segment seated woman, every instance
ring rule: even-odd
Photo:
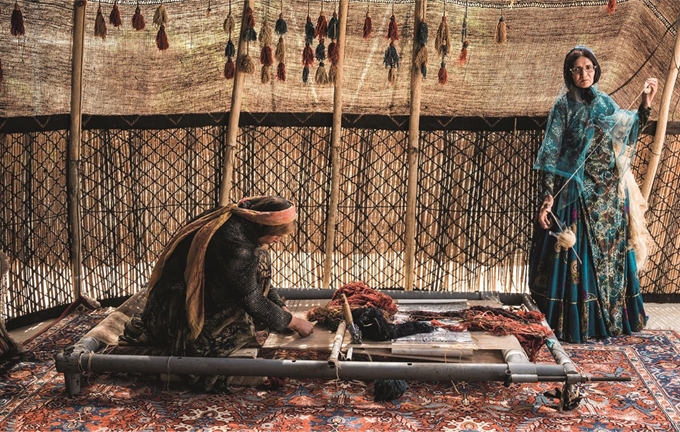
[[[304,338],[313,332],[313,323],[292,315],[271,284],[271,262],[267,246],[275,243],[292,232],[297,215],[295,206],[289,201],[280,197],[265,196],[245,198],[238,203],[208,211],[192,221],[178,231],[161,254],[153,270],[148,286],[148,298],[143,312],[133,317],[126,325],[121,340],[133,344],[153,345],[162,348],[164,355],[210,357],[226,357],[255,338],[254,321],[266,325],[270,330],[278,332],[293,330]],[[226,385],[224,377],[191,377],[189,382],[206,391],[219,390],[220,385]]]

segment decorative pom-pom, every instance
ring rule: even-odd
[[[321,11],[319,16],[317,20],[317,23],[315,29],[315,36],[321,38],[326,36],[327,31],[328,27],[328,23],[325,15],[323,11]]]
[[[311,44],[315,37],[315,28],[313,24],[310,16],[308,14],[305,26],[305,37],[306,43],[307,43]]]
[[[387,39],[390,39],[391,41],[395,41],[399,39],[399,35],[398,26],[396,22],[396,17],[393,15],[391,15],[390,20],[388,27]]]
[[[442,61],[438,74],[438,79],[439,83],[443,85],[447,83],[448,79],[447,69],[446,68],[446,64]]]
[[[22,12],[17,2],[15,2],[14,8],[11,17],[11,35],[16,36],[24,36],[25,32],[24,20]]]
[[[337,42],[333,41],[329,44],[328,49],[328,57],[331,62],[332,65],[337,65],[337,64],[339,60],[339,52]]]
[[[106,39],[107,31],[106,22],[102,10],[101,5],[99,5],[96,15],[94,29],[94,33],[95,37],[101,37],[102,39]]]
[[[285,46],[283,37],[279,37],[279,40],[276,47],[274,56],[277,61],[283,63],[285,60]]]
[[[230,56],[225,64],[224,73],[225,78],[229,80],[229,79],[233,79],[235,75],[235,65],[231,57]]]
[[[270,66],[264,65],[263,64],[261,71],[261,82],[262,84],[266,84],[270,82],[271,78],[271,71]]]
[[[158,31],[156,38],[156,42],[158,49],[162,51],[168,49],[169,47],[169,43],[165,29],[165,25],[161,25]]]
[[[229,13],[227,17],[224,21],[223,26],[224,31],[228,33],[229,34],[231,34],[235,27],[235,21],[231,13]]]
[[[317,69],[315,76],[315,81],[317,84],[324,85],[328,84],[328,76],[323,62],[320,62],[319,66]]]
[[[507,27],[504,18],[501,16],[497,25],[495,37],[495,42],[498,44],[504,44],[507,40]]]
[[[228,57],[234,57],[236,54],[236,49],[234,44],[231,39],[229,39],[225,47],[225,56]]]
[[[314,61],[314,52],[308,42],[306,45],[304,49],[303,50],[303,59],[302,59],[304,67],[308,67],[312,65]]]
[[[145,20],[141,12],[141,10],[139,6],[137,6],[134,14],[132,18],[132,25],[135,30],[139,31],[144,30],[145,26]]]
[[[122,26],[122,20],[119,8],[117,4],[117,2],[115,2],[110,13],[109,18],[109,23],[115,27],[117,28],[121,26]]]
[[[287,24],[285,20],[284,19],[282,14],[280,14],[275,24],[275,32],[279,35],[284,35],[288,30]]]
[[[364,24],[363,27],[363,37],[364,39],[369,38],[372,32],[372,19],[369,14],[369,12],[366,13]]]
[[[270,26],[269,25],[267,20],[265,20],[262,25],[259,36],[259,40],[262,45],[269,45],[271,44],[272,36],[272,31]]]
[[[309,76],[309,67],[305,66],[303,69],[302,78],[303,83],[307,84]]]
[[[615,12],[617,8],[617,0],[609,0],[606,7],[606,10],[608,14],[611,14]]]
[[[326,35],[327,34],[328,38],[333,39],[337,39],[339,35],[339,22],[337,14],[338,13],[334,11],[332,17],[329,21]]]
[[[260,55],[260,63],[263,65],[268,67],[272,66],[274,61],[271,47],[269,45],[265,45],[262,49]]]
[[[323,38],[319,38],[319,43],[316,48],[315,52],[315,56],[316,60],[320,61],[324,61],[326,58],[326,50]]]
[[[166,25],[168,21],[168,17],[167,12],[165,6],[161,3],[157,8],[154,14],[153,20],[153,24],[159,27],[164,26]]]
[[[469,41],[465,40],[461,49],[461,51],[459,55],[458,60],[461,65],[465,65],[467,63],[468,57],[468,53]]]
[[[241,58],[238,65],[240,71],[245,73],[250,74],[254,73],[255,69],[255,66],[251,58],[248,54],[244,54]]]
[[[278,64],[276,76],[279,81],[285,82],[286,78],[286,69],[285,64],[282,62]]]
[[[450,43],[450,32],[446,17],[445,15],[444,15],[440,24],[438,28],[437,33],[435,40],[435,47],[439,55],[445,56],[448,54]]]
[[[394,68],[398,67],[399,62],[399,58],[398,53],[394,44],[394,42],[391,42],[385,53],[384,59],[384,63],[385,67]]]

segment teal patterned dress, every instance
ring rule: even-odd
[[[626,334],[643,329],[647,321],[642,299],[636,265],[635,253],[629,244],[628,218],[628,194],[619,192],[620,175],[616,166],[616,155],[612,147],[613,128],[617,126],[615,114],[623,112],[609,96],[593,88],[595,99],[590,103],[578,102],[567,93],[557,100],[549,116],[545,137],[537,158],[534,168],[542,171],[543,177],[541,200],[549,194],[556,198],[552,210],[560,224],[556,222],[547,230],[535,223],[530,259],[529,286],[531,294],[558,338],[568,342],[578,343],[590,339]],[[639,127],[646,122],[649,112],[642,107],[637,111],[624,111],[636,122],[625,130],[625,142],[632,147],[636,144]],[[575,234],[576,242],[572,248],[557,247],[556,234],[569,227]]]

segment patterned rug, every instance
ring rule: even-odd
[[[680,335],[672,331],[647,331],[631,336],[565,347],[581,372],[596,375],[612,374],[632,376],[631,382],[594,382],[581,385],[582,401],[575,409],[568,411],[555,410],[556,399],[545,395],[559,387],[559,383],[517,384],[506,387],[496,382],[467,383],[461,382],[410,382],[407,394],[392,402],[373,402],[373,384],[356,381],[336,381],[287,379],[282,387],[276,390],[246,387],[234,387],[232,394],[201,394],[190,391],[177,381],[167,385],[153,377],[111,374],[91,375],[84,380],[80,394],[68,397],[62,374],[56,372],[53,358],[56,353],[75,342],[109,313],[108,308],[92,311],[77,310],[25,345],[25,355],[0,363],[0,431],[270,431],[489,431],[680,431]],[[549,352],[544,348],[537,363],[552,363]]]

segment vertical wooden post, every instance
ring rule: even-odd
[[[340,161],[339,154],[341,150],[342,126],[342,88],[344,53],[346,37],[346,26],[349,0],[340,0],[338,13],[339,31],[337,43],[338,49],[338,59],[336,80],[334,86],[334,96],[333,119],[330,154],[331,174],[331,191],[328,216],[326,223],[326,235],[324,268],[322,286],[329,289],[333,270],[333,260],[335,248],[335,234],[338,215],[340,177]]]
[[[74,5],[74,23],[72,57],[71,90],[70,125],[68,148],[67,194],[68,198],[69,229],[71,242],[70,251],[70,262],[72,273],[72,277],[74,301],[78,301],[82,296],[82,222],[80,176],[80,161],[82,134],[82,88],[85,20],[86,0],[75,0]]]
[[[654,141],[651,151],[652,155],[650,159],[641,191],[645,199],[648,200],[657,170],[665,139],[669,112],[670,103],[672,98],[680,64],[680,29],[676,29],[677,33],[673,57],[668,67],[667,79],[664,86],[661,103],[661,107],[657,124]]]
[[[246,53],[247,47],[247,42],[243,36],[247,23],[247,16],[246,12],[247,8],[254,9],[254,0],[244,0],[244,6],[242,16],[237,55],[236,59],[234,80],[232,91],[231,103],[228,121],[226,140],[226,146],[223,165],[223,175],[220,187],[219,196],[219,205],[223,206],[229,203],[232,185],[233,170],[239,127],[243,86],[246,74],[241,72],[239,66],[241,60]]]
[[[419,136],[420,132],[419,125],[422,78],[420,68],[415,62],[419,47],[416,36],[420,23],[426,19],[427,0],[416,0],[414,18],[414,33],[411,66],[410,105],[408,140],[408,173],[405,232],[403,288],[408,291],[412,290],[414,285],[416,234],[416,213],[417,183],[419,167]]]

